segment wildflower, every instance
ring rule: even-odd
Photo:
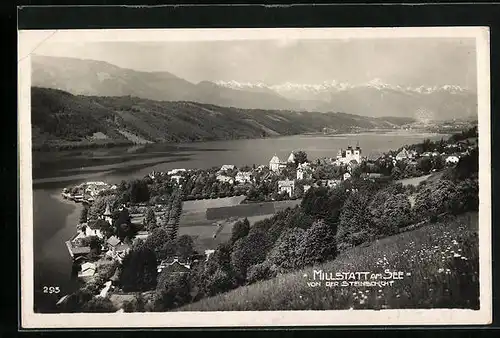
[[[439,268],[438,271],[438,273],[441,273],[445,270],[443,268]]]
[[[461,257],[461,255],[456,253],[454,253],[453,257]]]

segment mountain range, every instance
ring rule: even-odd
[[[337,112],[373,117],[389,116],[414,118],[418,120],[463,118],[477,115],[477,95],[475,91],[455,85],[411,87],[384,83],[381,79],[375,79],[367,83],[355,84],[333,81],[317,84],[305,84],[287,83],[270,85],[262,83],[244,83],[236,81],[204,81],[193,83],[168,72],[145,72],[122,68],[103,61],[32,55],[32,86],[63,90],[75,95],[102,96],[129,96],[160,101],[187,101],[234,108],[254,109]]]

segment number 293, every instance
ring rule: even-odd
[[[43,288],[43,292],[45,293],[52,294],[56,294],[60,292],[60,287],[58,286],[44,286]]]

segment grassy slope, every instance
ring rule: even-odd
[[[81,145],[85,143],[123,143],[135,139],[154,142],[187,142],[194,141],[227,140],[241,138],[255,138],[284,135],[292,135],[318,131],[325,127],[330,127],[340,130],[348,131],[352,127],[372,128],[377,127],[389,127],[393,125],[383,120],[346,114],[301,113],[292,111],[245,109],[218,106],[189,102],[177,102],[155,101],[126,96],[120,97],[74,96],[66,92],[52,89],[32,87],[32,104],[33,145],[37,147],[43,144],[56,144],[61,143]],[[106,135],[106,139],[98,142],[91,137],[95,133]]]
[[[282,275],[268,281],[260,282],[247,286],[179,308],[180,311],[241,311],[264,310],[320,310],[333,309],[436,308],[477,308],[479,287],[478,278],[478,244],[477,239],[478,213],[470,213],[445,221],[377,241],[368,246],[355,248],[340,255],[333,261],[314,267],[314,271],[321,269],[325,272],[344,272],[367,271],[375,273],[383,273],[386,268],[412,274],[396,281],[393,286],[328,288],[323,285],[313,288],[307,286],[307,282],[313,280],[303,275],[312,276],[313,268]]]

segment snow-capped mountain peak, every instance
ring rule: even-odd
[[[469,90],[460,86],[451,84],[439,86],[428,86],[422,85],[417,87],[394,85],[385,82],[379,78],[375,78],[367,82],[358,84],[351,84],[347,82],[340,82],[336,80],[326,81],[314,84],[308,83],[300,83],[286,82],[279,84],[269,85],[263,82],[240,82],[232,80],[230,81],[214,81],[214,83],[222,87],[241,90],[270,90],[276,93],[284,96],[301,93],[306,93],[322,95],[330,93],[338,92],[356,88],[372,88],[378,90],[392,90],[406,92],[410,92],[422,94],[428,94],[440,91],[449,92],[455,94]]]

